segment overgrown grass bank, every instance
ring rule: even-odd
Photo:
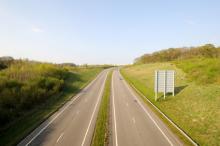
[[[111,84],[112,72],[111,70],[109,74],[108,72],[108,75],[104,90],[104,92],[101,103],[97,119],[94,133],[92,142],[92,146],[104,146],[108,145],[108,130],[109,112],[110,100]]]
[[[121,71],[125,78],[131,83],[153,103],[163,112],[169,117],[198,143],[201,145],[214,145],[212,146],[220,145],[220,111],[219,107],[220,103],[220,85],[215,80],[218,79],[220,74],[216,73],[217,67],[212,72],[216,75],[207,74],[213,66],[219,65],[216,61],[211,59],[207,59],[200,62],[192,61],[186,61],[171,63],[157,63],[137,65],[124,67]],[[155,102],[154,97],[154,71],[158,69],[174,69],[176,72],[176,87],[175,89],[176,93],[175,97],[168,96],[166,100],[161,99],[157,102]],[[202,84],[204,82],[196,78],[200,78],[200,76],[191,76],[193,69],[206,77],[215,79],[210,84]],[[213,62],[208,65],[207,62]],[[187,72],[185,73],[181,70],[182,69]],[[210,69],[202,69],[206,67]],[[174,65],[177,64],[178,68]]]
[[[68,67],[51,64],[23,61],[17,61],[3,70],[0,70],[0,87],[0,116],[1,120],[0,133],[0,145],[14,145],[17,143],[41,123],[53,113],[74,95],[77,93],[100,72],[104,68],[77,67]]]
[[[201,85],[210,84],[219,84],[220,86],[220,58],[195,58],[186,60],[179,61],[175,61],[176,66],[181,69],[185,72],[187,73],[187,77],[190,81],[194,81],[198,84],[203,84]]]

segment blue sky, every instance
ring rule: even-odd
[[[212,43],[220,47],[220,0],[214,0],[132,0],[62,0],[0,0],[0,56],[6,55],[18,58],[27,58],[35,60],[59,63],[62,62],[73,62],[79,64],[102,64],[106,63],[111,64],[123,64],[132,63],[135,58],[145,53],[150,53],[159,50],[171,47],[194,46]]]

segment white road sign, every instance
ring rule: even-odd
[[[174,70],[156,70],[155,73],[155,100],[157,100],[157,96],[158,92],[163,92],[164,94],[164,100],[167,92],[168,94],[169,92],[173,93],[173,97],[174,95],[174,90],[175,84],[174,86],[175,78],[175,74]]]

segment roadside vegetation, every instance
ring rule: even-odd
[[[189,55],[188,57],[184,57],[166,60],[151,61],[147,60],[143,63],[135,63],[135,65],[127,66],[121,69],[121,71],[127,81],[133,85],[142,93],[165,114],[173,121],[200,145],[212,145],[214,146],[219,145],[220,137],[220,107],[219,109],[220,101],[220,59],[218,54],[219,48],[214,47],[214,51],[211,49],[206,49],[199,47],[194,47],[198,52],[196,53],[201,55]],[[159,69],[172,69],[176,71],[176,76],[175,97],[169,94],[167,96],[166,101],[161,98],[156,102],[154,99],[154,71]],[[208,51],[205,54],[200,52],[199,53],[199,49]],[[168,50],[164,50],[160,52],[168,52]],[[170,53],[166,53],[167,57],[167,59]],[[212,55],[209,55],[213,53],[211,52],[216,52]],[[205,44],[205,48],[208,46]],[[190,49],[187,49],[188,52]]]
[[[92,146],[106,146],[108,145],[109,129],[108,125],[109,123],[109,118],[110,106],[110,102],[111,84],[112,72],[111,70],[108,74],[107,80],[106,81],[103,95],[97,119],[95,128],[92,142]]]
[[[0,60],[1,67],[0,72],[0,141],[1,145],[14,145],[30,132],[60,107],[74,95],[77,93],[102,70],[107,66],[75,66],[67,64],[58,65],[58,64],[43,63],[31,61],[23,60],[16,60],[5,58]]]
[[[155,52],[151,54],[145,54],[135,59],[134,64],[143,64],[147,63],[164,62],[178,60],[182,60],[194,58],[219,58],[220,56],[220,47],[215,47],[214,45],[210,44],[206,44],[206,45],[195,47],[189,47],[175,48],[171,48]]]
[[[186,73],[187,77],[190,81],[194,81],[198,84],[206,85],[207,84],[219,84],[220,86],[220,58],[191,58],[193,59],[189,59],[180,61],[175,61],[174,64],[179,68]]]

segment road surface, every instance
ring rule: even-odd
[[[114,146],[175,146],[184,145],[177,138],[166,126],[146,105],[134,91],[129,87],[120,74],[118,70],[114,70],[112,78],[112,96],[111,100],[112,109],[111,107],[112,115],[112,142]]]
[[[112,78],[111,99],[111,114],[110,118],[111,120],[110,124],[112,133],[110,139],[111,140],[110,145],[117,146],[179,146],[184,144],[173,134],[161,120],[157,117],[128,85],[120,74],[119,69],[114,69]],[[52,116],[38,127],[34,131],[18,144],[20,146],[30,145],[37,146],[89,146],[91,142],[101,99],[103,92],[108,70],[104,70],[99,76],[77,95],[74,97]]]
[[[72,101],[67,102],[63,107],[47,120],[38,127],[34,131],[18,144],[20,146],[30,145],[31,146],[89,146],[91,142],[96,120],[97,115],[102,95],[108,70],[105,70],[92,82],[84,89],[77,95],[70,100]]]

